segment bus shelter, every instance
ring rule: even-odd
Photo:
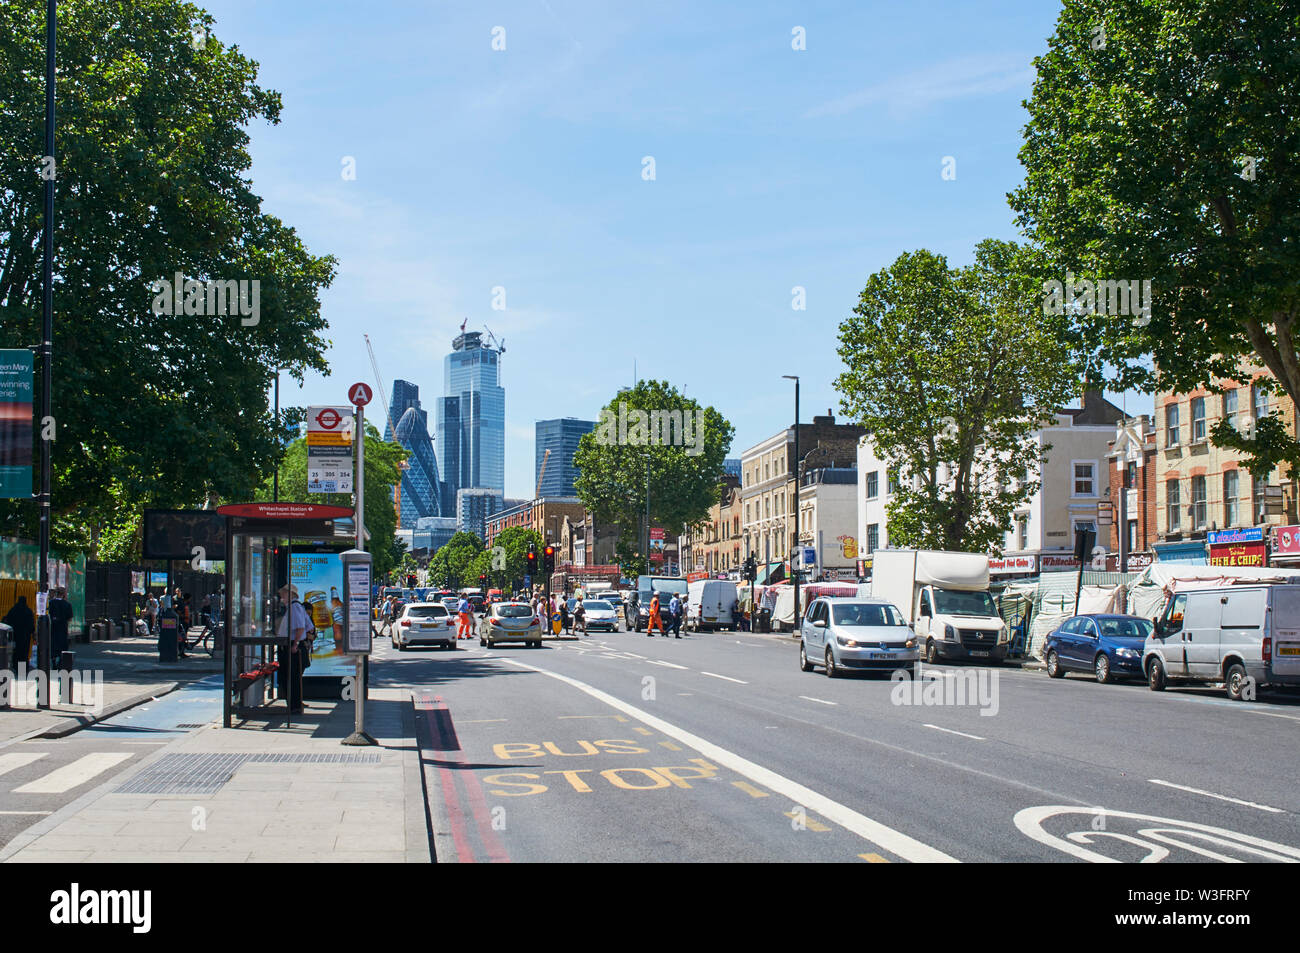
[[[227,521],[225,564],[226,574],[223,647],[224,694],[223,725],[229,729],[236,712],[243,718],[277,711],[275,685],[281,682],[286,724],[291,724],[286,681],[276,677],[290,642],[289,632],[279,624],[289,605],[279,593],[288,585],[291,599],[302,602],[317,632],[312,648],[311,680],[304,675],[304,698],[308,682],[334,682],[333,698],[340,680],[356,670],[345,664],[341,566],[336,554],[349,548],[355,533],[352,508],[308,503],[237,503],[217,508]]]

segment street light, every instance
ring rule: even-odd
[[[49,684],[52,644],[48,611],[48,569],[51,525],[51,440],[44,437],[46,421],[52,420],[52,378],[54,215],[54,191],[57,166],[56,161],[44,182],[42,343],[40,349],[42,360],[42,394],[41,489],[39,499],[39,592],[46,595],[47,610],[38,617],[37,641],[40,667],[45,676],[38,691],[38,708],[51,708]],[[45,155],[49,161],[55,157],[55,68],[57,0],[48,0],[46,30],[46,74]]]
[[[799,548],[799,463],[800,459],[799,446],[799,417],[800,377],[793,375],[783,375],[783,379],[789,379],[795,381],[795,407],[793,464],[795,484],[794,521],[794,547]],[[800,619],[799,574],[795,566],[795,553],[792,551],[790,560],[792,580],[794,588],[793,615],[793,626],[797,634]]]

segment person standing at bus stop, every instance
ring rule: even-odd
[[[288,682],[287,692],[291,714],[301,714],[303,710],[303,660],[304,650],[310,652],[310,645],[306,642],[309,621],[305,607],[298,601],[296,588],[285,585],[279,591],[281,603],[287,606],[281,619],[277,633],[280,639],[289,639],[289,647],[280,650],[280,660],[281,670],[287,672]]]

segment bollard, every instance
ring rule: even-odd
[[[178,644],[179,618],[173,610],[167,610],[161,614],[158,639],[159,662],[178,662]]]
[[[0,675],[5,683],[0,686],[0,711],[10,709],[10,694],[14,679],[10,674],[10,655],[11,651],[10,642],[12,630],[9,626],[0,624]]]

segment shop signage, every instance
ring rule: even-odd
[[[1274,530],[1272,542],[1274,555],[1289,554],[1300,555],[1300,526],[1293,526],[1278,527]]]
[[[0,349],[0,498],[29,499],[32,495],[34,354],[28,349]]]
[[[1042,572],[1070,570],[1077,570],[1080,564],[1079,560],[1075,559],[1072,554],[1042,554],[1040,558]]]
[[[1153,555],[1148,552],[1129,553],[1127,564],[1129,572],[1143,571],[1155,561]],[[1114,572],[1119,571],[1119,556],[1115,554],[1108,554],[1106,558],[1106,570]]]
[[[1009,574],[1032,573],[1037,571],[1037,555],[1033,554],[1008,556],[1000,558],[990,558],[989,565],[989,572],[995,574]]]
[[[1207,540],[1210,545],[1220,545],[1246,543],[1264,543],[1264,528],[1246,528],[1232,530],[1213,532],[1207,533]]]
[[[695,581],[704,580],[709,578],[709,573],[703,571],[687,573],[686,580],[688,584]]]
[[[1264,567],[1266,563],[1266,548],[1263,541],[1210,545],[1209,564],[1213,566],[1246,567]]]
[[[260,503],[230,504],[219,506],[217,512],[226,516],[273,520],[323,520],[351,518],[354,514],[351,507],[294,502],[262,502]]]

